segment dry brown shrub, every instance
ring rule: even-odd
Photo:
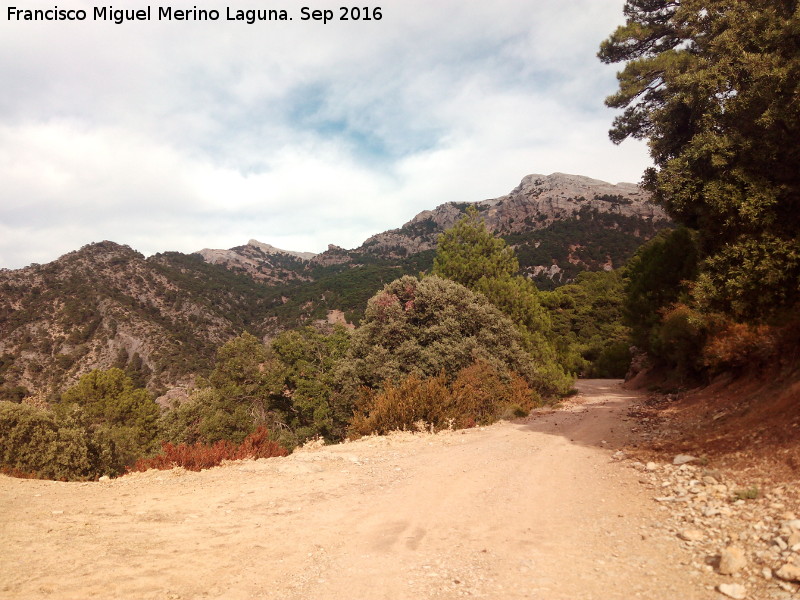
[[[29,472],[13,467],[2,465],[4,466],[0,466],[0,474],[15,478],[22,479],[37,479],[38,477],[36,473]]]
[[[778,340],[778,334],[775,328],[767,325],[754,325],[739,323],[727,322],[710,337],[703,350],[703,361],[712,371],[716,371],[741,368],[749,365],[760,364],[770,359],[775,353]]]
[[[447,408],[451,402],[451,395],[444,375],[424,379],[414,375],[410,375],[396,384],[389,382],[385,383],[382,392],[364,388],[359,404],[360,409],[355,413],[350,429],[356,435],[385,434],[395,430],[415,430],[414,424],[420,421],[436,426],[444,423],[447,417]]]
[[[540,403],[540,397],[530,387],[524,379],[515,373],[507,374],[502,373],[493,365],[484,361],[477,361],[460,371],[451,386],[452,397],[450,409],[453,417],[460,426],[466,426],[466,420],[472,420],[480,424],[488,424],[505,415],[509,411],[527,413]]]
[[[351,433],[357,435],[384,434],[397,430],[417,430],[420,422],[425,423],[434,430],[452,427],[465,428],[481,424],[488,424],[504,417],[526,414],[539,403],[540,398],[519,375],[502,373],[493,365],[485,361],[477,361],[460,371],[449,386],[444,373],[436,377],[422,378],[415,375],[410,375],[398,383],[386,382],[381,390],[364,390],[350,428]]]
[[[211,445],[199,443],[174,445],[168,442],[162,445],[162,453],[152,458],[138,460],[129,472],[145,471],[151,469],[168,470],[178,466],[193,471],[198,471],[219,465],[225,460],[237,460],[251,458],[265,458],[288,455],[288,451],[277,443],[269,439],[269,432],[265,427],[261,427],[245,438],[241,444],[237,445],[225,440],[219,441]]]

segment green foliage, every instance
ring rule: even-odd
[[[769,233],[755,237],[743,236],[734,243],[727,245],[714,255],[706,259],[695,290],[695,297],[700,304],[712,310],[724,311],[739,319],[755,321],[762,315],[773,315],[779,307],[792,307],[800,297],[800,240],[787,240]]]
[[[410,373],[424,379],[444,373],[449,379],[476,360],[484,360],[504,373],[515,372],[523,376],[533,389],[546,396],[567,392],[572,380],[555,364],[536,361],[526,349],[525,338],[516,325],[481,295],[476,294],[456,283],[436,276],[427,277],[421,280],[407,276],[390,283],[369,301],[362,325],[353,334],[351,347],[340,371],[340,377],[354,386],[377,388],[385,381],[398,381]]]
[[[693,233],[685,227],[661,233],[639,249],[626,267],[625,302],[625,316],[632,330],[632,338],[635,345],[651,353],[654,352],[652,341],[653,330],[660,325],[662,312],[675,302],[688,299],[687,283],[693,281],[697,275],[698,251]]]
[[[699,374],[702,370],[702,354],[708,331],[705,317],[693,309],[682,304],[677,304],[662,312],[662,318],[652,331],[650,337],[650,353],[662,363],[673,368],[678,375],[691,377]]]
[[[352,413],[352,401],[345,402],[334,386],[334,373],[337,363],[346,354],[350,334],[342,327],[335,327],[328,333],[309,327],[282,333],[268,347],[252,335],[244,333],[219,348],[216,366],[206,381],[202,380],[187,400],[163,414],[159,423],[163,438],[174,444],[211,444],[221,441],[239,444],[258,427],[267,426],[276,433],[278,440],[289,448],[320,435],[331,442],[341,440]]]
[[[760,489],[756,486],[751,487],[738,489],[733,492],[732,499],[733,501],[742,500],[754,500],[760,497]]]
[[[148,391],[134,387],[133,381],[120,369],[113,368],[108,370],[95,370],[82,376],[77,383],[62,394],[55,411],[63,418],[79,418],[94,436],[113,448],[113,459],[110,467],[116,474],[140,457],[153,449],[157,433],[157,421],[160,410]]]
[[[198,442],[208,444],[223,440],[239,444],[259,426],[268,426],[284,422],[286,409],[285,402],[280,402],[282,389],[281,366],[271,351],[260,340],[245,332],[218,348],[216,365],[207,380],[201,380],[198,387],[187,401],[162,416],[160,426],[163,436],[170,442],[194,444]]]
[[[250,404],[254,411],[268,410],[265,401],[269,396],[280,392],[280,379],[278,373],[279,368],[274,357],[259,339],[249,333],[245,332],[226,343],[218,350],[216,364],[209,377],[210,384],[232,402]]]
[[[403,275],[415,275],[431,268],[434,251],[424,251],[404,258],[392,259],[385,259],[369,254],[361,254],[354,257],[355,264],[334,265],[314,268],[309,273],[311,281],[294,282],[278,288],[281,296],[288,298],[288,301],[277,304],[272,308],[272,314],[282,323],[299,327],[306,324],[311,319],[324,319],[328,310],[341,310],[345,312],[348,322],[358,324],[363,315],[367,301],[385,285]]]
[[[800,36],[798,32],[797,3],[780,0],[721,0],[709,1],[627,0],[625,10],[627,22],[602,44],[599,56],[606,63],[626,62],[619,76],[619,91],[607,99],[608,106],[624,109],[610,133],[616,143],[628,137],[648,139],[655,166],[645,174],[645,183],[660,204],[679,222],[698,231],[703,255],[698,299],[706,305],[742,319],[759,321],[800,301],[800,266],[798,236],[800,229],[800,106]]]
[[[349,333],[343,326],[337,326],[328,334],[311,327],[286,332],[273,340],[271,347],[282,366],[283,388],[282,395],[290,398],[291,408],[286,425],[293,431],[297,443],[319,436],[331,441],[342,440],[351,415],[351,404],[337,394],[334,385],[334,370],[337,363],[346,355],[350,339]]]
[[[94,478],[101,474],[104,466],[99,459],[104,449],[90,435],[88,431],[73,419],[59,419],[53,412],[25,404],[0,402],[0,468],[14,472],[25,473],[48,479],[69,480]]]
[[[76,384],[65,391],[61,397],[61,405],[77,404],[93,423],[113,425],[130,425],[145,431],[152,430],[153,425],[158,416],[158,407],[145,389],[134,387],[133,381],[120,369],[114,368],[107,370],[95,370],[82,376]]]
[[[585,377],[622,377],[626,374],[630,361],[630,329],[624,324],[623,313],[624,282],[620,271],[581,272],[573,284],[562,286],[551,292],[542,292],[542,303],[549,312],[557,348],[563,362],[569,370]]]
[[[519,264],[513,250],[501,239],[494,236],[487,230],[484,222],[475,208],[470,205],[465,215],[455,225],[440,236],[432,272],[436,275],[449,279],[467,287],[473,289],[480,279],[508,279],[519,272]]]
[[[514,251],[500,238],[494,236],[487,230],[484,222],[474,207],[470,207],[465,215],[450,229],[440,236],[432,273],[461,284],[474,291],[482,294],[496,307],[516,324],[521,333],[523,346],[540,366],[543,377],[555,381],[564,377],[563,372],[557,364],[558,357],[552,342],[552,332],[549,316],[540,304],[540,294],[532,282],[518,275],[519,266]]]
[[[21,402],[25,397],[29,395],[29,392],[27,388],[23,386],[12,386],[7,385],[0,387],[0,401]]]

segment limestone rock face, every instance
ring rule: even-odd
[[[489,230],[500,235],[530,235],[566,221],[590,220],[600,218],[609,221],[607,228],[620,229],[619,222],[634,223],[631,235],[645,239],[645,229],[650,232],[667,224],[670,220],[663,209],[649,202],[649,195],[636,184],[626,183],[613,184],[583,176],[555,173],[550,175],[533,174],[525,176],[517,187],[506,195],[473,203],[484,219]],[[374,255],[386,258],[402,258],[418,253],[435,249],[439,235],[456,223],[470,204],[450,202],[420,213],[401,227],[371,236],[358,248],[351,251],[350,262],[357,261],[359,255]],[[602,268],[608,270],[619,266],[611,257],[601,258],[588,266],[581,255],[582,250],[588,252],[580,239],[566,241],[569,253],[565,262],[590,270]],[[553,280],[563,278],[564,265],[549,261],[522,266],[531,277],[546,277]],[[310,263],[320,265],[341,264],[345,261],[339,249],[327,251],[313,258]]]
[[[212,249],[206,248],[197,252],[206,262],[223,266],[231,270],[244,271],[256,280],[272,283],[285,282],[304,278],[300,273],[306,263],[316,256],[314,253],[283,250],[268,244],[252,239],[246,245],[228,249]]]
[[[525,176],[516,188],[504,196],[477,202],[450,202],[419,213],[401,227],[373,235],[357,248],[348,250],[332,245],[322,254],[288,251],[251,239],[247,245],[227,250],[204,249],[198,252],[208,262],[244,272],[269,284],[304,279],[307,268],[363,264],[363,256],[390,260],[403,259],[415,254],[435,249],[439,235],[454,225],[471,203],[479,210],[490,231],[505,236],[531,236],[533,232],[546,230],[566,221],[603,221],[603,228],[620,230],[627,226],[628,234],[644,241],[669,220],[663,209],[649,202],[649,195],[634,183],[613,184],[583,176],[555,173],[549,175],[533,174]],[[523,264],[524,269],[530,277],[566,283],[572,271],[610,269],[620,266],[619,256],[602,255],[579,239],[565,241],[561,246],[567,249],[567,255],[559,260],[541,259],[536,264]],[[587,262],[587,255],[597,255]]]
[[[555,173],[547,176],[535,174],[525,176],[519,185],[507,195],[496,199],[483,201],[482,205],[489,206],[486,217],[487,223],[493,230],[514,233],[526,229],[526,221],[536,223],[538,228],[543,228],[557,220],[574,216],[586,207],[602,213],[611,213],[653,221],[667,221],[668,217],[662,209],[648,202],[649,195],[636,184],[628,183],[612,184],[582,176]]]

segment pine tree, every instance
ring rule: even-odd
[[[548,363],[557,361],[549,315],[540,302],[540,294],[534,283],[519,274],[519,264],[513,249],[507,246],[505,241],[489,232],[475,207],[469,206],[466,214],[455,225],[440,236],[433,268],[433,274],[455,281],[474,291],[479,292],[519,327],[522,332],[526,348],[538,360]]]
[[[625,110],[615,120],[609,136],[616,144],[629,137],[648,140],[655,167],[646,171],[643,182],[676,221],[698,231],[704,260],[699,280],[698,296],[705,305],[742,318],[759,319],[797,302],[800,297],[800,137],[800,19],[797,0],[680,0],[627,0],[624,11],[627,21],[602,44],[598,57],[605,63],[626,63],[619,75],[619,91],[605,100],[608,106]]]
[[[433,268],[433,273],[461,284],[472,289],[481,278],[494,279],[515,276],[519,270],[519,263],[512,249],[506,246],[505,241],[492,235],[487,229],[485,223],[474,206],[470,206],[465,215],[455,225],[440,236]]]

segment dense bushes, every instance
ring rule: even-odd
[[[575,283],[563,286],[551,292],[542,292],[542,303],[549,311],[558,351],[562,361],[570,371],[585,377],[623,377],[627,372],[630,362],[630,330],[623,321],[623,306],[624,288],[623,277],[620,271],[585,272],[578,275]]]
[[[65,391],[58,402],[50,408],[45,402],[39,407],[25,401],[20,404],[0,403],[0,443],[2,450],[0,465],[3,469],[33,474],[42,478],[71,480],[94,479],[102,475],[119,475],[139,458],[154,449],[158,431],[156,426],[159,409],[147,391],[133,387],[132,381],[119,368],[106,371],[93,371],[81,377],[77,384]]]
[[[24,473],[47,479],[69,480],[94,478],[102,474],[113,448],[99,440],[93,439],[90,432],[72,419],[59,419],[53,412],[24,403],[0,402],[0,469],[13,474]]]
[[[625,316],[632,330],[632,337],[635,345],[652,353],[652,332],[660,323],[663,311],[674,303],[681,301],[688,302],[689,286],[686,284],[695,280],[698,270],[698,251],[695,235],[685,228],[662,232],[638,250],[625,268]]]
[[[715,372],[737,370],[749,366],[760,366],[774,357],[781,344],[782,331],[774,326],[758,325],[731,322],[717,323],[717,330],[710,335],[706,344],[702,349],[702,359],[704,366]]]
[[[308,439],[318,436],[330,441],[342,439],[352,416],[352,400],[345,397],[337,388],[335,380],[336,365],[345,358],[350,342],[350,334],[343,326],[337,326],[327,333],[311,327],[286,332],[271,342],[272,349],[282,366],[281,374],[283,383],[282,396],[290,401],[290,409],[287,414],[286,424],[294,436],[293,444],[298,444]]]
[[[118,368],[106,370],[95,370],[82,376],[76,384],[64,392],[54,408],[58,415],[78,421],[89,431],[94,439],[103,440],[101,444],[111,448],[111,453],[104,465],[109,474],[120,474],[127,465],[131,464],[138,458],[154,449],[157,435],[156,425],[160,410],[152,397],[145,389],[135,387],[131,378]]]
[[[437,376],[424,378],[414,374],[409,375],[398,382],[387,382],[381,390],[364,389],[350,429],[352,434],[363,435],[375,433],[384,434],[394,430],[421,428],[443,429],[448,427],[461,428],[493,422],[500,418],[526,415],[532,408],[540,403],[540,398],[519,375],[500,372],[496,366],[484,361],[477,361],[459,371],[454,380],[450,381],[443,373]]]
[[[342,327],[335,327],[328,333],[310,328],[285,332],[267,346],[250,334],[244,333],[223,345],[219,350],[216,365],[207,379],[201,379],[189,399],[162,415],[160,423],[163,439],[176,444],[211,444],[221,440],[237,444],[258,428],[264,426],[273,431],[282,444],[290,448],[318,435],[330,441],[342,439],[352,413],[351,406],[339,404],[334,382],[334,369],[349,346],[349,334]]]
[[[397,382],[405,376],[433,377],[443,372],[449,379],[476,360],[483,360],[504,373],[517,372],[541,395],[551,395],[567,391],[572,381],[556,364],[538,361],[526,350],[524,336],[511,320],[505,316],[482,295],[474,293],[457,283],[435,276],[419,279],[407,276],[390,283],[370,300],[362,324],[353,335],[350,350],[341,368],[341,379],[355,389],[358,385],[376,389],[386,380]]]

